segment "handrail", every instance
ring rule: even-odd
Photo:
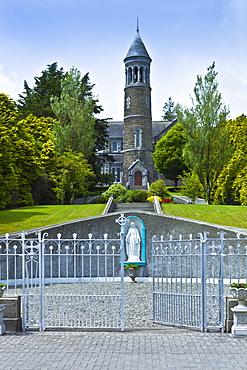
[[[112,194],[108,200],[103,212],[102,213],[103,215],[106,214],[110,213],[111,209],[113,205],[114,199],[113,195]]]
[[[154,209],[155,213],[162,214],[163,214],[162,207],[161,209],[160,203],[157,196],[155,194],[154,196]]]

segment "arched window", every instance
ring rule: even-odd
[[[120,182],[120,168],[117,168],[117,182]]]
[[[123,143],[123,139],[121,142],[121,151],[123,151],[124,147]]]
[[[135,147],[138,148],[142,146],[142,130],[138,128],[137,128],[134,133]]]
[[[149,84],[149,70],[150,69],[146,68],[145,73],[145,79],[147,84]]]
[[[140,77],[139,82],[144,82],[143,79],[144,75],[143,77],[143,67],[141,67],[140,70]]]
[[[129,67],[128,72],[128,83],[129,85],[132,81],[132,69],[133,68]]]
[[[138,82],[138,68],[136,67],[134,67],[134,83],[137,82]]]
[[[112,144],[112,150],[113,152],[117,152],[117,142],[114,141]]]

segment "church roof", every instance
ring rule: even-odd
[[[116,121],[114,122],[108,122],[108,129],[109,137],[112,138],[122,138],[123,136],[123,130],[124,124],[123,126],[123,121]]]
[[[161,138],[165,133],[177,123],[176,119],[175,121],[153,121],[152,124],[152,135],[155,142]],[[115,139],[119,138],[119,139],[123,138],[124,121],[113,121],[112,122],[108,122],[108,128],[109,138],[111,139]]]
[[[151,59],[141,38],[139,32],[138,28],[137,31],[137,32],[135,37],[130,47],[125,59],[129,58],[130,57],[138,57],[138,56],[142,57],[146,57],[150,59],[151,61]]]

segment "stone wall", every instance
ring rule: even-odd
[[[227,227],[176,217],[164,215],[159,215],[149,212],[134,211],[136,212],[126,212],[124,217],[132,216],[136,216],[143,220],[146,230],[146,241],[147,265],[138,269],[138,276],[151,276],[152,250],[152,238],[155,234],[159,239],[162,234],[166,240],[172,234],[175,239],[181,234],[183,238],[188,238],[191,233],[194,238],[198,238],[198,233],[209,232],[209,237],[213,237],[218,238],[218,232],[224,230],[226,238],[236,237],[237,230]],[[49,238],[55,238],[57,233],[61,233],[63,238],[72,238],[73,233],[77,233],[78,238],[88,238],[88,234],[92,233],[94,238],[103,238],[104,233],[107,233],[109,238],[119,238],[118,234],[120,230],[119,226],[116,222],[116,219],[121,215],[118,213],[110,213],[112,214],[97,216],[93,217],[69,222],[40,229],[44,232],[48,232]],[[243,236],[247,236],[247,230],[242,230],[241,233]],[[34,235],[30,229],[29,235],[34,236]]]

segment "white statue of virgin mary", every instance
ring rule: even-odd
[[[140,250],[141,240],[138,229],[137,228],[134,222],[132,222],[131,221],[130,226],[125,239],[126,243],[126,250],[127,258],[128,256],[127,262],[139,262],[140,260]]]

